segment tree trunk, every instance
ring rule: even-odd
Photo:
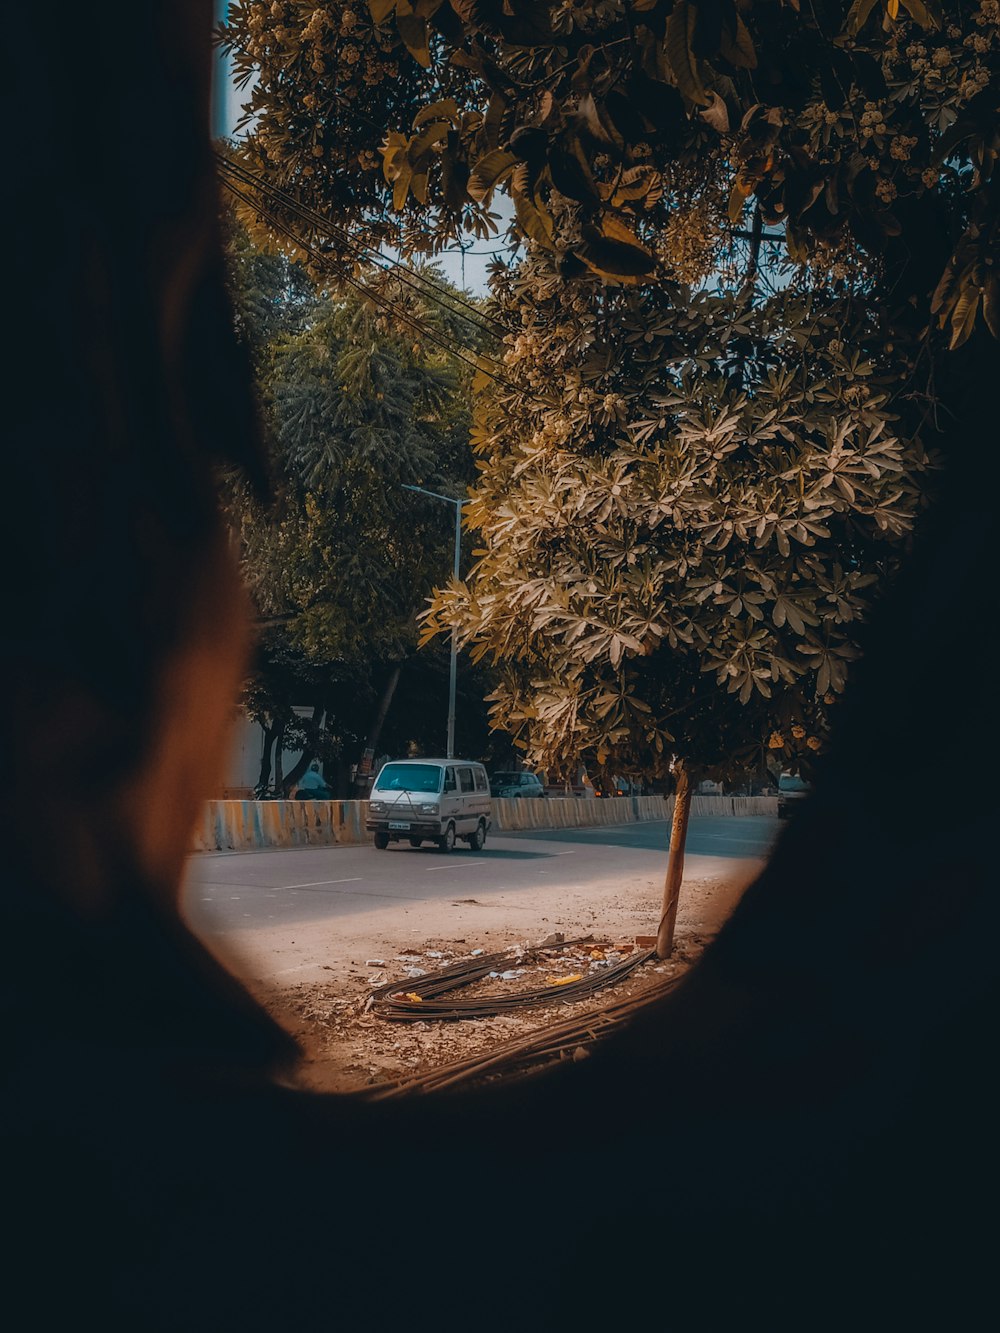
[[[272,773],[274,744],[277,734],[277,729],[270,727],[263,727],[263,743],[258,778],[255,790],[256,798],[263,798],[267,793],[270,786]]]
[[[373,723],[364,749],[371,752],[373,756],[378,745],[380,734],[400,677],[402,664],[397,664],[391,671],[383,691]],[[355,795],[359,795],[366,784],[359,773],[354,783]]]
[[[672,951],[678,903],[683,874],[686,839],[693,788],[689,772],[683,762],[675,764],[676,786],[668,861],[664,887],[662,916],[658,927],[656,948],[657,956],[662,959],[668,958]]]
[[[336,779],[334,788],[336,800],[347,800],[351,798],[352,790],[350,771],[350,766],[346,758],[342,756],[337,760],[336,773]]]
[[[316,746],[310,746],[307,738],[300,757],[282,782],[280,789],[283,796],[288,798],[292,790],[302,778],[316,754]],[[325,711],[324,704],[320,703],[313,706],[312,724],[316,731],[320,729]]]
[[[282,794],[283,782],[283,743],[286,723],[282,720],[277,729],[275,738],[274,755],[274,780],[273,789],[276,794]]]

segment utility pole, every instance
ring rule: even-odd
[[[457,682],[457,630],[454,626],[451,633],[451,643],[449,681],[449,698],[447,728],[446,758],[450,759],[454,758],[454,748]],[[418,486],[402,484],[404,489],[422,494],[455,506],[455,527],[453,573],[456,580],[459,578],[461,549],[461,517],[462,507],[469,500],[461,500],[430,491]]]

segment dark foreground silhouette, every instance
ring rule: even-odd
[[[160,3],[8,17],[8,324],[4,536],[10,596],[0,709],[10,781],[3,876],[5,1306],[16,1328],[210,1329],[576,1327],[967,1327],[992,1298],[998,907],[990,837],[997,708],[987,609],[994,601],[990,533],[996,468],[983,343],[957,364],[980,388],[953,396],[952,434],[966,443],[914,560],[874,629],[831,756],[769,864],[713,947],[672,999],[583,1064],[501,1089],[371,1107],[302,1093],[283,1083],[295,1046],[190,936],[176,910],[183,849],[201,794],[224,747],[227,709],[245,660],[245,615],[213,501],[212,464],[234,463],[259,480],[248,378],[228,320],[206,129],[209,5]]]

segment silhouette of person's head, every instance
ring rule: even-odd
[[[142,6],[125,25],[113,10],[66,11],[57,41],[42,40],[40,12],[15,18],[24,50],[46,48],[46,60],[16,62],[3,92],[26,130],[10,146],[7,178],[19,180],[32,206],[8,210],[8,295],[19,329],[6,354],[8,378],[3,564],[10,573],[7,647],[1,663],[0,742],[15,780],[7,829],[19,874],[53,883],[76,901],[96,901],[125,872],[168,888],[177,881],[191,821],[213,775],[246,647],[243,597],[218,511],[214,468],[240,466],[262,484],[247,364],[233,334],[218,233],[218,207],[207,134],[210,5]],[[81,105],[101,131],[98,145],[74,133]],[[36,795],[44,786],[54,804],[43,813]]]

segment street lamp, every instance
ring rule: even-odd
[[[454,758],[454,743],[456,704],[457,664],[457,628],[453,626],[451,637],[449,685],[449,702],[447,726],[447,747],[446,758],[450,759]],[[460,567],[461,527],[461,509],[469,500],[460,500],[431,491],[419,486],[402,483],[402,488],[454,505],[456,509],[455,519],[454,576],[457,582],[459,577]]]

